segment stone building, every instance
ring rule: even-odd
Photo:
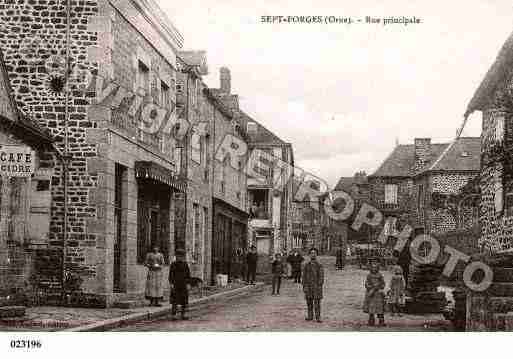
[[[146,269],[143,263],[146,253],[156,244],[164,253],[167,264],[172,257],[175,245],[175,204],[186,192],[186,183],[181,172],[182,152],[181,134],[188,126],[176,126],[180,121],[175,110],[176,55],[182,46],[182,36],[153,0],[137,0],[131,1],[111,0],[71,1],[69,9],[64,1],[9,2],[1,5],[0,14],[5,31],[0,33],[0,43],[5,52],[5,60],[16,101],[21,109],[54,135],[56,147],[65,155],[66,165],[56,163],[51,180],[52,199],[49,244],[63,246],[66,277],[78,276],[80,280],[72,301],[77,305],[108,306],[119,301],[143,299]],[[184,238],[177,238],[177,244],[184,244]]]
[[[432,143],[430,138],[416,138],[413,145],[398,145],[389,156],[373,174],[369,176],[371,203],[381,210],[385,218],[390,217],[400,218],[410,224],[415,230],[415,235],[421,233],[430,233],[434,236],[459,229],[460,214],[470,216],[465,221],[466,225],[475,224],[477,217],[477,211],[470,209],[470,213],[458,213],[458,203],[455,202],[456,197],[469,182],[479,174],[480,138],[460,138],[453,143]],[[377,235],[378,231],[374,231],[373,237]]]
[[[251,243],[256,245],[260,258],[258,271],[268,271],[268,257],[277,252],[286,250],[291,242],[292,218],[291,214],[293,197],[292,184],[294,161],[292,143],[285,142],[246,113],[240,108],[238,95],[232,93],[231,84],[231,74],[229,69],[225,67],[220,69],[220,89],[212,89],[212,93],[226,105],[233,113],[245,135],[250,153],[259,153],[258,157],[265,162],[268,160],[267,169],[259,172],[259,178],[252,176],[248,178],[247,191],[248,199],[248,211],[252,213],[249,223],[249,239]],[[286,164],[281,171],[276,171],[271,163],[279,162]]]
[[[513,128],[512,124],[513,110],[511,86],[513,79],[513,35],[510,35],[499,52],[495,61],[476,90],[465,112],[465,119],[475,111],[480,111],[482,115],[480,186],[481,197],[480,210],[480,220],[481,234],[479,241],[481,251],[480,257],[493,267],[494,283],[485,293],[469,293],[467,304],[467,329],[478,330],[512,329],[510,325],[506,328],[504,322],[507,312],[513,311],[513,278],[511,271],[513,240]]]
[[[354,201],[355,209],[360,208],[363,203],[370,203],[370,186],[367,175],[365,171],[360,171],[355,173],[352,177],[341,177],[333,190],[338,191],[343,191],[349,194]],[[345,236],[349,243],[364,243],[369,241],[368,231],[354,231],[347,223],[351,224],[354,220],[356,211],[346,222],[345,220],[347,233]]]
[[[52,266],[61,271],[61,256],[49,247],[49,234],[51,199],[50,194],[52,170],[50,159],[55,160],[57,154],[54,150],[51,136],[19,110],[14,98],[1,51],[0,52],[0,204],[0,306],[12,304],[22,305],[31,303],[31,299],[36,299],[37,293],[41,288],[37,276],[39,268]]]
[[[200,278],[206,282],[211,281],[212,227],[212,200],[213,180],[212,171],[214,148],[211,134],[214,118],[213,114],[214,106],[204,92],[207,88],[201,78],[209,73],[205,51],[179,51],[177,61],[177,112],[190,123],[191,129],[188,133],[183,144],[186,149],[183,166],[186,170],[187,176],[187,190],[184,198],[180,203],[187,205],[182,211],[185,215],[175,222],[176,232],[183,233],[179,236],[184,238],[187,257],[193,276]]]
[[[212,165],[213,187],[212,194],[213,198],[212,209],[213,230],[212,239],[212,278],[217,274],[227,274],[230,280],[241,278],[244,260],[244,255],[248,246],[248,229],[247,182],[248,178],[244,169],[247,158],[247,152],[233,157],[229,153],[223,151],[223,144],[228,144],[229,149],[235,146],[247,146],[246,136],[236,117],[236,113],[225,104],[217,95],[215,89],[207,89],[205,93],[212,106],[213,121],[211,131],[215,150]]]

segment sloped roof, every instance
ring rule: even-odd
[[[257,125],[257,129],[256,133],[247,133],[249,138],[252,143],[278,144],[282,145],[287,143],[280,138],[271,131],[243,111],[241,110],[240,112],[243,117],[246,124],[249,122],[253,122]]]
[[[335,190],[339,190],[346,191],[346,192],[350,191],[353,185],[356,184],[360,185],[368,183],[367,176],[353,176],[351,177],[341,177],[335,187]]]
[[[416,172],[414,171],[415,159],[415,148],[413,144],[402,145],[398,145],[375,172],[370,176],[377,177],[407,177],[421,174],[430,171],[479,171],[480,167],[480,163],[481,141],[479,137],[461,137],[452,144],[446,143],[439,143],[431,144],[431,157],[429,162],[421,169]]]
[[[406,177],[414,175],[415,153],[415,148],[413,144],[407,144],[405,145],[397,145],[392,152],[375,172],[370,176],[383,177]],[[435,144],[437,143],[431,145],[431,149],[432,153],[430,161],[426,164],[424,168],[429,168],[449,144]]]
[[[460,137],[450,148],[447,152],[443,153],[439,159],[428,170],[435,171],[447,170],[454,171],[480,171],[481,137]]]
[[[181,59],[188,65],[197,67],[200,75],[208,75],[208,67],[206,55],[206,51],[202,50],[190,50],[188,51],[179,51],[178,54]]]
[[[5,65],[2,51],[0,50],[0,87],[5,89],[6,100],[10,106],[9,114],[13,118],[9,118],[0,114],[0,120],[7,121],[13,126],[13,130],[17,130],[17,135],[24,139],[36,139],[41,141],[44,143],[49,143],[53,142],[53,138],[48,130],[43,128],[34,121],[27,117],[19,110],[12,94],[12,90]]]
[[[466,109],[465,116],[467,116],[476,110],[482,110],[484,106],[488,101],[491,95],[492,95],[501,79],[505,78],[508,71],[513,65],[513,32],[507,39],[498,54],[495,61],[486,74],[473,96]]]

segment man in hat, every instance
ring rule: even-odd
[[[247,282],[250,284],[255,284],[256,273],[257,263],[258,257],[255,245],[252,245],[249,252],[248,252],[246,257],[247,269]]]
[[[323,297],[324,271],[323,267],[317,259],[317,254],[318,252],[316,248],[312,248],[309,254],[310,260],[304,267],[302,280],[305,297],[307,304],[307,315],[306,320],[309,321],[313,320],[314,312],[316,321],[320,323],[321,321],[321,300]]]
[[[172,320],[176,320],[177,306],[181,305],[181,319],[185,320],[189,319],[184,315],[187,309],[189,292],[190,278],[190,270],[185,258],[185,250],[181,249],[176,249],[176,259],[170,266],[169,274],[170,292],[170,304],[172,304]]]

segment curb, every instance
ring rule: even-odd
[[[58,332],[78,332],[99,331],[103,331],[115,328],[124,325],[144,320],[151,320],[171,313],[171,305],[165,305],[167,306],[149,309],[145,311],[130,314],[120,317],[104,320],[81,326],[65,329]],[[265,287],[265,283],[257,283],[252,286],[247,285],[243,287],[210,295],[205,297],[194,299],[189,302],[189,309],[192,310],[196,305],[206,303],[217,299],[226,297],[227,298],[247,292],[249,293]]]

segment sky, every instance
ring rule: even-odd
[[[397,141],[401,144],[413,143],[414,137],[429,137],[434,142],[447,142],[452,140],[462,123],[466,106],[488,70],[505,40],[513,30],[513,2],[499,0],[433,1],[401,0],[390,1],[374,0],[259,1],[223,0],[190,0],[183,2],[156,0],[183,36],[185,50],[206,50],[210,72],[204,80],[211,87],[219,87],[219,68],[226,65],[232,72],[232,93],[239,94],[241,108],[285,141],[292,143],[297,166],[322,178],[332,187],[341,176],[351,176],[361,169],[371,174],[395,147]],[[422,22],[416,25],[350,24],[270,24],[261,22],[261,16],[329,16],[358,18],[373,17],[418,17]],[[471,115],[462,136],[479,136],[481,129],[480,113]]]

